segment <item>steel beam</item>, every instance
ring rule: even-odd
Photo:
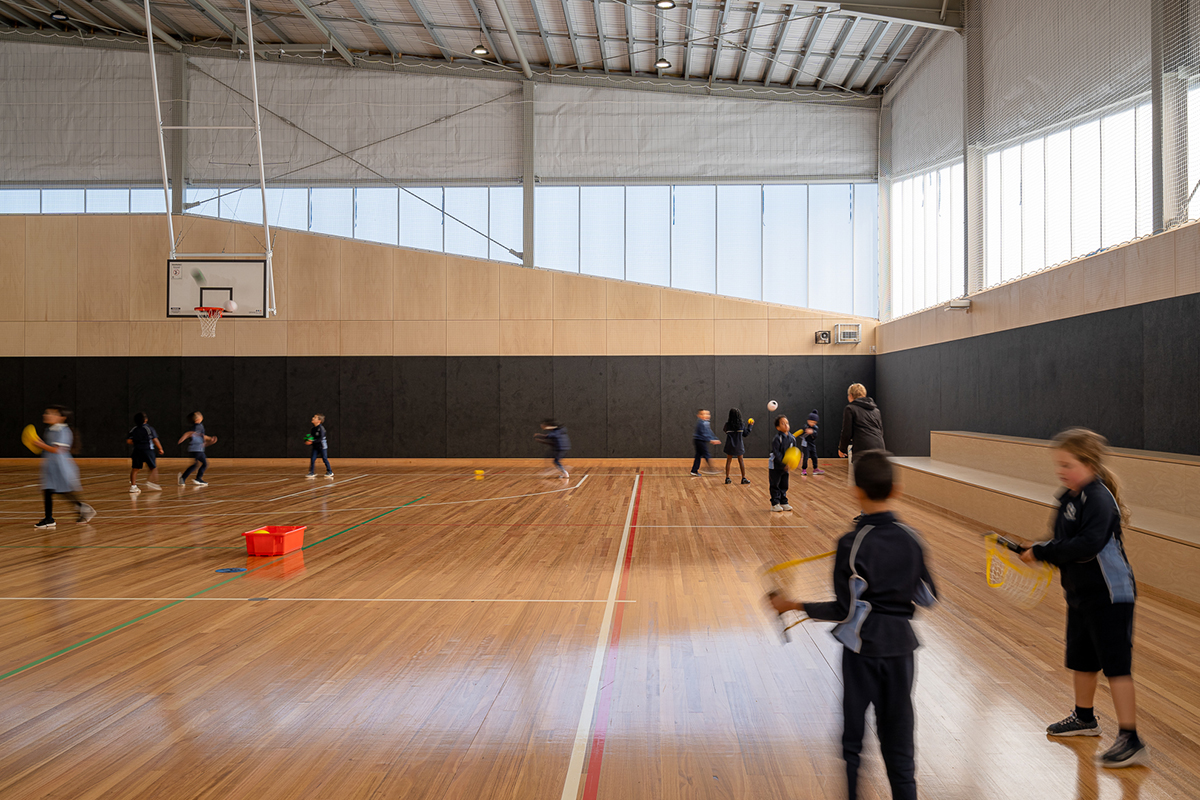
[[[737,83],[741,84],[744,78],[745,72],[753,50],[752,45],[753,39],[758,27],[765,8],[765,3],[758,2],[749,28],[745,34],[743,52],[737,75]],[[768,64],[768,72],[770,67]]]
[[[865,44],[860,57],[852,66],[844,80],[844,88],[852,91],[853,85],[862,69],[872,56],[875,49],[882,38],[893,23],[887,22],[879,22]]]
[[[369,12],[361,0],[350,0],[350,1],[365,23],[370,26],[373,31],[391,54],[394,58],[400,54],[399,49],[373,16]]]
[[[26,0],[50,15],[59,8],[45,0]],[[73,17],[69,17],[65,24],[70,26],[82,33],[87,33],[88,29],[83,24]]]
[[[479,25],[481,32],[496,62],[502,64],[504,64],[491,33],[483,17],[480,9],[476,0],[467,0]],[[487,58],[479,57],[479,61],[487,61]]]
[[[425,9],[421,0],[409,0],[410,5],[413,9],[421,23],[430,35],[436,47],[442,52],[443,58],[447,61],[452,61],[452,57],[451,52],[435,26],[432,23]]]
[[[686,24],[686,37],[687,43],[685,49],[684,61],[682,73],[682,78],[688,79],[690,72],[691,58],[695,36],[695,26],[696,2],[689,2]]]
[[[132,22],[136,23],[141,26],[145,26],[146,18],[143,14],[139,15],[135,9],[121,0],[108,0],[112,5],[120,11]],[[182,44],[173,37],[161,30],[160,26],[152,24],[154,29],[146,34],[156,36],[161,40],[177,51],[182,51]]]
[[[40,9],[18,4],[9,0],[8,5],[25,16],[35,21],[34,27],[43,26],[49,27],[55,30],[62,31],[67,31],[67,24],[54,21]]]
[[[889,66],[893,63],[900,52],[916,30],[916,26],[910,25],[905,25],[900,30],[888,48],[883,58],[873,71],[863,90],[866,94],[872,93]]]
[[[728,15],[730,10],[731,0],[722,0],[721,13],[718,21],[713,59],[710,65],[709,80],[710,82],[716,79],[721,54],[724,44],[724,32],[727,22]]]
[[[806,38],[789,87],[795,88],[804,72],[805,67],[812,53],[812,49],[819,36],[830,11],[825,7],[818,7],[817,12],[818,16],[813,20]]]
[[[605,46],[606,40],[601,9],[601,0],[592,0],[597,31],[597,36],[603,69],[606,74],[610,71]]]
[[[297,9],[327,38],[331,45],[351,67],[355,65],[354,57],[331,29],[326,26],[309,7],[304,0],[291,0]],[[207,0],[200,0],[200,2],[207,2]]]
[[[5,8],[5,14],[11,18],[20,21],[23,25],[35,30],[45,25],[57,30],[64,30],[64,28],[47,17],[40,16],[34,12],[4,0],[0,0]]]
[[[797,14],[797,5],[793,4],[789,9],[787,16],[781,25],[777,40],[769,58],[764,76],[763,83],[764,87],[770,85],[772,72],[774,68],[779,62],[780,57],[783,53],[783,46],[789,32],[791,26]]]
[[[869,19],[892,22],[939,30],[958,30],[962,28],[963,20],[963,4],[962,0],[876,0],[868,2],[843,2],[839,4],[844,13],[857,15]]]
[[[583,65],[580,56],[578,48],[576,31],[572,23],[569,9],[568,0],[560,0],[563,13],[570,41],[572,52],[576,68],[583,70]]]
[[[111,16],[105,15],[98,9],[83,2],[72,2],[72,0],[59,0],[59,7],[81,19],[86,21],[94,28],[121,28],[120,21],[115,15]]]
[[[551,70],[555,69],[557,65],[550,44],[550,39],[543,22],[536,0],[529,0],[530,5],[538,31],[537,31],[547,55],[547,63]]]
[[[845,47],[860,21],[860,17],[853,17],[846,22],[841,30],[826,64],[821,73],[816,85],[816,90],[822,90],[831,77],[838,61],[841,57]]]
[[[517,32],[513,23],[505,0],[495,0],[497,7],[521,66],[522,72],[527,79],[533,79],[532,71]]]

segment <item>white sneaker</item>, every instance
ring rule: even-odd
[[[305,476],[307,480],[308,479],[315,479],[316,475],[314,473],[310,473]]]
[[[177,481],[178,485],[183,486],[186,482],[181,472],[177,477]]]
[[[97,512],[90,505],[84,504],[80,507],[78,522],[86,524],[87,523],[96,516]]]
[[[208,483],[197,479],[193,479],[193,485],[201,487],[205,487],[209,485]]]
[[[334,478],[334,473],[331,472],[324,475],[326,476],[323,477],[330,479]]]
[[[162,487],[158,484],[150,482],[147,482],[146,486],[148,490],[157,491],[161,491]]]
[[[141,489],[135,484],[131,484],[129,488],[129,493],[133,494],[140,493]]]
[[[791,511],[793,510],[791,505],[789,504],[783,504],[781,508],[782,508],[783,511]]]
[[[784,507],[778,504],[776,504],[771,507],[771,512],[782,512],[784,509]]]

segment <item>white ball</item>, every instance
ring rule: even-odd
[[[767,405],[768,410],[774,412],[778,407],[778,403],[772,399]]]
[[[236,302],[232,300],[228,300],[224,305],[225,311],[231,313],[236,312],[238,307]]]

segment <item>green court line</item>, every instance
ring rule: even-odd
[[[83,646],[175,606],[232,582],[253,572],[283,560],[287,555],[278,557],[226,580],[163,606],[41,658],[0,675],[0,682]],[[428,494],[413,499],[402,505],[304,546],[298,550],[303,551],[388,515],[404,507],[409,506],[428,496]]]

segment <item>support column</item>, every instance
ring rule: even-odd
[[[187,105],[188,95],[187,58],[181,51],[174,54],[172,69],[172,98],[171,125],[178,128],[171,131],[172,157],[169,163],[169,174],[171,189],[171,215],[182,215],[184,211],[184,192],[186,176],[187,131],[181,128],[188,125],[188,114]]]
[[[523,242],[522,246],[523,266],[530,267],[535,266],[534,251],[535,227],[535,184],[536,180],[535,165],[535,108],[536,84],[532,81],[525,81],[523,85],[523,132],[522,136],[523,196]]]
[[[978,2],[969,2],[966,7],[966,16],[964,30],[963,132],[964,152],[964,260],[966,293],[970,295],[983,289],[985,284],[985,227],[983,138],[985,129],[983,122],[983,78],[981,37],[981,13]]]
[[[1153,218],[1154,232],[1158,233],[1187,218],[1188,197],[1191,192],[1187,172],[1187,80],[1194,67],[1188,40],[1187,16],[1198,3],[1187,0],[1151,0],[1151,82],[1153,161]]]

